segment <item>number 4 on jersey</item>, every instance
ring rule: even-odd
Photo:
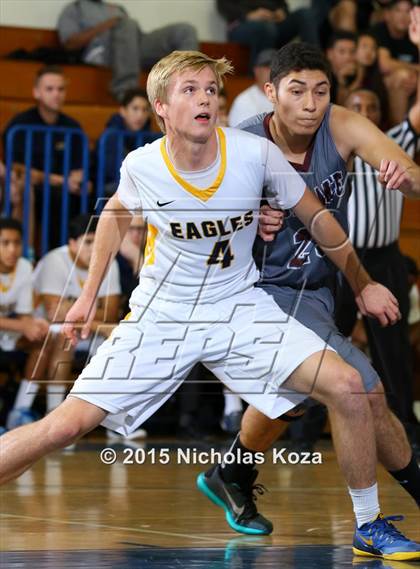
[[[230,266],[234,258],[234,256],[231,249],[229,240],[216,242],[212,251],[207,261],[207,265],[213,265],[220,264],[223,269]]]

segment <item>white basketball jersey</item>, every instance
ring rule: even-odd
[[[163,300],[191,303],[214,302],[243,291],[254,285],[259,276],[251,254],[258,224],[258,215],[263,186],[268,185],[268,195],[272,196],[271,206],[287,209],[293,207],[302,197],[305,185],[274,144],[265,139],[239,130],[218,128],[217,133],[220,152],[220,168],[215,180],[205,189],[195,187],[180,176],[167,155],[165,137],[130,153],[122,164],[118,198],[131,211],[141,209],[148,224],[148,236],[139,286],[132,293],[131,304],[144,306],[144,294],[151,295]]]

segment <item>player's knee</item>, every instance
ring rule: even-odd
[[[330,402],[345,408],[356,410],[361,405],[366,403],[366,395],[362,379],[357,370],[347,365],[343,365],[338,371],[332,384],[329,395]]]

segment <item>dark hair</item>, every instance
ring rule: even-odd
[[[361,86],[362,87],[357,87],[351,90],[347,95],[344,102],[344,106],[346,105],[350,98],[354,95],[358,93],[366,93],[371,94],[376,98],[378,103],[379,103],[379,110],[381,107],[381,100],[379,94],[374,90],[370,88]]]
[[[130,89],[125,92],[120,100],[120,106],[126,107],[127,106],[137,97],[144,98],[148,103],[150,105],[146,91],[140,88],[133,88],[131,89]]]
[[[35,85],[37,85],[43,76],[48,74],[52,74],[64,76],[64,72],[63,72],[62,68],[56,65],[45,65],[38,70],[35,77]]]
[[[18,231],[21,237],[23,235],[23,231],[21,222],[16,219],[9,217],[1,217],[0,220],[0,234],[2,230],[9,229]]]
[[[321,50],[315,46],[304,42],[292,42],[287,44],[275,53],[272,60],[270,72],[270,81],[277,87],[281,79],[293,71],[314,70],[322,71],[328,78],[331,82],[331,71],[329,63],[324,56]]]
[[[329,49],[333,48],[337,42],[343,40],[347,40],[352,41],[356,43],[357,41],[357,35],[352,32],[344,30],[336,30],[329,38],[327,43],[326,48]]]
[[[363,30],[365,31],[358,32],[356,39],[357,42],[361,37],[369,37],[374,40],[377,45],[378,43],[378,41],[375,35],[369,30]]]
[[[96,216],[85,214],[80,214],[72,219],[69,224],[68,231],[68,235],[69,239],[77,239],[81,236],[87,233],[94,233],[96,230],[98,219]]]

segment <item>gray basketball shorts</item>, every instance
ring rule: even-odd
[[[274,285],[266,285],[261,288],[271,295],[280,308],[287,314],[294,317],[298,321],[314,332],[337,352],[343,360],[357,370],[361,376],[367,393],[372,391],[379,382],[380,378],[365,354],[355,346],[339,332],[334,321],[334,300],[330,289],[325,287],[315,290],[300,291],[289,287],[281,287]]]

